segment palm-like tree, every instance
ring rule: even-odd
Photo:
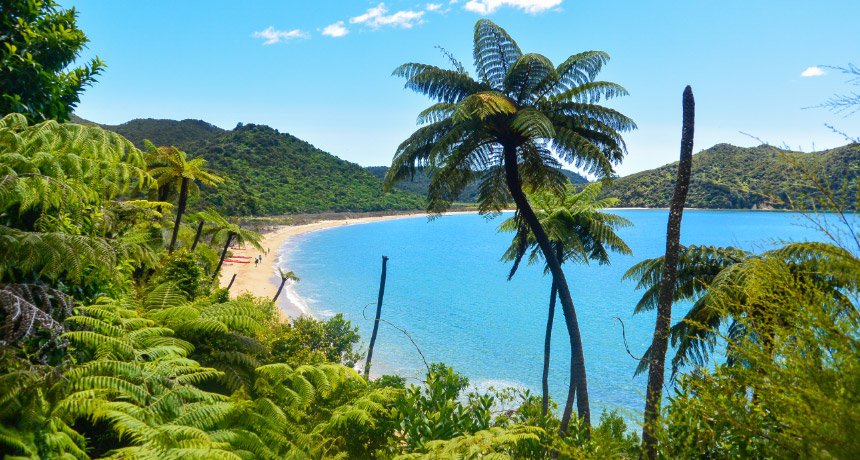
[[[558,260],[563,264],[568,261],[588,264],[590,260],[596,261],[601,265],[610,263],[609,252],[612,251],[627,255],[633,253],[625,242],[615,233],[615,229],[634,225],[629,220],[618,215],[602,212],[605,209],[614,206],[618,200],[611,198],[595,201],[602,189],[601,183],[591,183],[577,194],[572,186],[568,186],[568,193],[563,196],[547,193],[529,195],[529,200],[534,207],[536,214],[551,240]],[[534,263],[542,259],[540,250],[532,232],[525,235],[518,233],[501,260],[514,262],[509,278],[513,277],[523,257],[530,251],[529,264]],[[557,288],[554,282],[551,288],[548,317],[545,337],[542,388],[543,393],[542,410],[545,416],[548,411],[548,375],[550,359],[551,337],[556,304]],[[509,218],[498,227],[500,231],[515,232],[519,229],[515,218]]]
[[[523,233],[531,231],[545,258],[559,292],[571,344],[571,385],[577,388],[578,415],[590,423],[585,366],[578,323],[567,283],[550,240],[528,202],[524,190],[563,193],[567,179],[558,169],[561,165],[554,155],[602,177],[610,177],[613,164],[620,162],[627,150],[620,133],[636,127],[627,116],[597,104],[602,99],[628,94],[617,84],[594,80],[602,66],[609,58],[605,52],[591,51],[573,55],[556,67],[544,55],[523,54],[513,39],[502,29],[488,20],[480,20],[475,27],[474,54],[477,79],[473,79],[459,62],[452,59],[455,69],[449,70],[425,64],[409,63],[395,69],[394,74],[407,79],[406,87],[438,101],[419,115],[420,128],[399,146],[384,181],[388,191],[398,182],[413,177],[416,172],[425,171],[431,179],[428,195],[427,210],[436,213],[444,212],[467,184],[480,180],[478,209],[483,213],[497,213],[512,200],[516,205],[517,224]],[[567,430],[573,401],[569,401],[562,419],[562,432]]]
[[[169,253],[174,250],[182,217],[186,207],[189,190],[195,194],[199,191],[197,181],[207,185],[216,185],[224,179],[205,170],[206,160],[198,157],[190,160],[186,159],[186,153],[173,147],[163,147],[157,148],[151,143],[146,140],[147,154],[147,161],[150,166],[149,173],[156,178],[159,192],[159,199],[166,199],[166,192],[173,183],[179,182],[179,192],[176,218],[170,244],[168,249]]]
[[[233,242],[239,245],[250,244],[257,249],[262,252],[263,248],[260,243],[263,239],[261,234],[242,228],[238,225],[230,222],[225,218],[216,212],[211,210],[207,210],[199,213],[200,218],[205,220],[212,225],[206,232],[212,235],[212,245],[217,244],[224,240],[224,247],[220,256],[219,262],[213,274],[213,280],[217,279],[218,274],[225,258],[230,245]]]
[[[298,282],[301,279],[292,271],[285,272],[282,268],[278,267],[278,271],[281,278],[281,283],[279,287],[277,292],[272,300],[274,303],[277,300],[286,282],[289,280]]]
[[[764,329],[760,331],[746,331],[739,325],[751,323],[738,319],[748,315],[757,315],[755,323],[765,326],[772,321],[781,321],[780,312],[766,310],[748,300],[747,292],[754,289],[759,270],[767,266],[763,262],[774,259],[788,266],[790,271],[798,278],[824,287],[848,309],[852,303],[847,294],[858,292],[858,282],[853,273],[860,269],[860,260],[848,251],[832,244],[822,243],[793,243],[761,254],[756,254],[731,247],[695,246],[681,247],[678,263],[676,288],[673,302],[694,302],[689,312],[670,329],[670,342],[676,353],[672,361],[673,374],[686,365],[704,365],[713,351],[723,325],[731,342],[749,333],[767,333]],[[623,278],[637,280],[637,289],[646,289],[636,307],[633,314],[656,309],[663,269],[663,257],[643,261],[633,266],[625,274]],[[644,354],[635,374],[647,371],[651,358],[650,346]],[[727,350],[729,365],[735,361],[732,350]]]

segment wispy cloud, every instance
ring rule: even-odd
[[[817,66],[813,66],[808,68],[804,71],[801,74],[802,77],[810,77],[821,76],[826,74],[826,71]]]
[[[563,0],[469,0],[462,8],[480,14],[491,14],[502,7],[509,7],[519,9],[527,13],[536,14],[559,6]]]
[[[427,11],[435,11],[439,10],[442,6],[442,4],[440,3],[426,3],[425,7]]]
[[[426,11],[401,10],[391,14],[387,14],[389,11],[383,2],[375,7],[370,8],[362,15],[351,18],[349,22],[352,24],[360,24],[365,25],[373,29],[377,29],[384,26],[388,26],[404,28],[412,28],[414,25],[423,23],[422,17]]]
[[[344,25],[344,21],[339,21],[335,23],[327,26],[321,31],[322,35],[333,37],[341,37],[346,35],[350,32]]]
[[[309,39],[310,35],[306,32],[296,29],[289,31],[276,30],[273,26],[270,26],[262,31],[257,31],[252,35],[256,38],[260,38],[264,39],[263,45],[270,45],[297,39]]]

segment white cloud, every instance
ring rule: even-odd
[[[563,0],[469,0],[462,8],[480,14],[492,14],[501,7],[505,6],[519,9],[527,13],[534,14],[542,12],[559,6]]]
[[[802,77],[812,77],[825,75],[826,73],[824,70],[819,67],[815,66],[807,68],[805,71],[804,70],[801,74]]]
[[[372,28],[377,29],[383,26],[388,26],[406,28],[410,28],[417,24],[423,23],[422,17],[426,12],[420,11],[405,10],[396,12],[392,14],[387,14],[389,10],[386,8],[384,3],[380,3],[378,6],[368,9],[365,14],[351,18],[349,22],[352,24],[362,24]]]
[[[333,37],[341,37],[349,33],[349,31],[344,25],[344,21],[339,21],[335,23],[327,26],[322,30],[322,35]]]
[[[435,11],[439,10],[442,6],[442,4],[440,3],[427,3],[425,7],[427,11]]]
[[[262,31],[254,32],[253,36],[256,38],[261,38],[265,39],[263,45],[270,45],[289,41],[295,39],[309,39],[310,37],[308,33],[297,29],[286,31],[276,30],[273,26],[269,26],[268,28]]]

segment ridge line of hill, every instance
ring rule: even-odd
[[[146,138],[158,145],[172,145],[187,152],[192,157],[201,156],[207,160],[214,171],[231,179],[219,188],[208,191],[200,205],[212,206],[225,213],[235,215],[275,215],[299,213],[413,210],[422,208],[430,180],[422,175],[397,185],[392,193],[382,194],[381,180],[388,168],[384,166],[364,167],[341,159],[291,135],[263,125],[239,123],[233,130],[226,130],[201,120],[181,120],[137,119],[117,125],[99,125],[122,135],[141,148]],[[717,144],[694,155],[688,207],[704,209],[766,209],[786,207],[779,200],[817,194],[799,178],[791,161],[808,166],[829,183],[837,194],[841,193],[843,184],[857,180],[860,167],[860,143],[814,153],[795,152],[764,145],[748,148]],[[668,206],[672,193],[677,162],[615,179],[603,189],[603,197],[619,198],[618,207],[662,208]],[[478,188],[473,184],[466,188],[457,201],[475,203]],[[575,172],[562,169],[574,185],[588,183],[585,178]],[[72,122],[89,123],[73,114]]]

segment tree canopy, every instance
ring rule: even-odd
[[[76,26],[77,14],[74,8],[64,9],[54,0],[9,0],[3,2],[3,10],[0,16],[0,100],[0,116],[12,113],[22,113],[32,122],[48,120],[68,121],[83,89],[95,82],[95,77],[106,67],[100,59],[94,57],[88,64],[78,67],[71,67],[80,55],[88,40],[82,31]]]

